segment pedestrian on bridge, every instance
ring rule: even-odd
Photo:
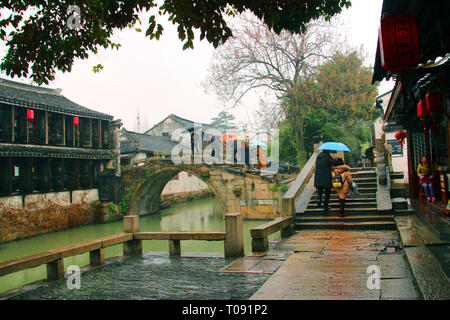
[[[317,189],[317,194],[318,198],[317,205],[320,209],[322,206],[322,196],[325,192],[323,207],[323,211],[327,211],[331,208],[328,206],[330,197],[330,193],[332,186],[331,179],[331,175],[332,167],[335,163],[334,158],[330,154],[330,150],[325,149],[317,156],[316,163],[315,175],[314,180],[314,185]]]
[[[335,166],[333,166],[331,174],[333,179],[340,174],[342,183],[341,182],[341,187],[334,186],[334,191],[338,194],[340,205],[340,209],[339,216],[344,218],[344,213],[346,197],[349,187],[352,187],[353,183],[352,176],[351,177],[350,167],[344,163],[343,159],[337,158],[335,164]]]

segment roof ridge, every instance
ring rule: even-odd
[[[19,89],[33,92],[46,94],[61,95],[62,89],[58,88],[53,89],[51,88],[42,87],[28,84],[14,81],[2,78],[0,78],[0,85],[2,85]]]

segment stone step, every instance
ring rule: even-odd
[[[353,181],[357,183],[359,189],[360,188],[375,188],[377,187],[377,183],[376,181],[370,182],[361,182]]]
[[[363,178],[356,178],[352,176],[353,180],[354,181],[359,184],[359,183],[363,183],[368,182],[377,183],[377,177]]]
[[[375,207],[369,208],[350,208],[346,207],[344,211],[344,214],[377,214],[377,210],[376,205]],[[298,214],[311,215],[315,215],[319,214],[321,215],[323,214],[336,215],[341,211],[337,208],[332,208],[326,212],[321,208],[307,209],[304,213],[300,213]]]
[[[376,167],[352,167],[350,168],[351,172],[360,171],[376,171]]]
[[[370,188],[364,187],[366,188],[358,188],[358,192],[361,193],[376,193],[377,189],[376,187],[368,187]],[[334,189],[331,189],[331,194],[335,194],[336,192],[335,193]]]
[[[363,199],[374,201],[376,201],[376,194],[367,193],[367,194],[354,195],[350,196],[348,194],[346,201],[364,201]],[[333,200],[337,200],[339,199],[337,194],[333,193],[331,194],[330,195],[330,201]],[[317,201],[317,196],[315,193],[311,198],[310,202],[311,201]],[[324,198],[324,196],[323,195],[322,198],[322,202]]]
[[[346,200],[346,204],[354,203],[357,202],[359,203],[376,202],[376,197],[357,197],[359,198],[348,197]],[[339,199],[336,195],[335,197],[330,197],[330,204],[333,203],[339,203]],[[317,205],[317,198],[315,198],[310,201],[308,205]]]
[[[310,229],[333,229],[356,230],[395,230],[396,226],[395,222],[379,221],[373,222],[313,222],[295,223],[295,230]]]
[[[393,211],[396,217],[397,216],[402,216],[411,215],[415,213],[415,211],[413,209],[409,208],[407,209],[397,209]]]
[[[392,198],[392,206],[393,210],[404,210],[409,208],[407,200],[404,198]]]
[[[351,201],[351,202],[346,200],[345,204],[345,208],[364,208],[369,207],[376,208],[377,204],[376,201],[372,201],[368,202],[369,201],[363,202],[359,202]],[[339,208],[341,203],[337,200],[332,200],[334,201],[330,201],[329,206],[332,208]],[[316,203],[317,202],[313,203],[310,202],[307,207],[307,209],[313,209],[318,208]]]
[[[365,172],[363,171],[360,171],[352,173],[352,178],[358,179],[359,178],[371,178],[376,177],[376,172],[369,171]]]
[[[323,216],[316,216],[296,217],[295,221],[296,223],[313,222],[370,222],[381,221],[394,222],[394,215],[354,215],[341,217],[337,216],[321,215]]]

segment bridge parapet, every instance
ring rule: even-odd
[[[319,152],[315,151],[302,169],[300,173],[290,187],[283,196],[282,203],[281,216],[287,217],[291,216],[295,216],[296,212],[295,206],[306,186],[314,174],[315,168],[316,159]]]

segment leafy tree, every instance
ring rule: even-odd
[[[325,60],[331,57],[332,50],[337,42],[333,35],[329,24],[322,21],[315,21],[307,24],[302,35],[294,34],[288,31],[283,31],[279,34],[274,33],[265,25],[253,16],[249,15],[242,15],[236,24],[232,26],[234,37],[213,53],[213,61],[210,68],[210,74],[205,84],[206,89],[212,90],[226,102],[231,102],[233,107],[238,105],[243,97],[250,92],[264,89],[267,96],[271,96],[278,100],[276,107],[288,106],[282,113],[293,121],[294,136],[296,137],[296,147],[299,158],[304,162],[305,154],[303,135],[303,123],[308,105],[302,95],[307,91],[308,80],[317,72],[320,64]],[[262,111],[267,114],[278,114],[267,110]]]
[[[159,39],[163,32],[163,26],[157,21],[157,17],[168,15],[168,20],[178,26],[178,38],[184,42],[183,49],[193,48],[194,30],[200,31],[200,40],[205,39],[215,47],[225,42],[233,35],[225,20],[226,16],[234,16],[248,10],[252,12],[271,29],[277,33],[286,30],[297,33],[304,32],[306,23],[322,16],[326,19],[341,11],[344,6],[349,7],[351,3],[346,0],[313,0],[293,1],[275,0],[271,1],[261,0],[248,1],[238,0],[166,0],[159,8],[156,0],[129,0],[125,1],[107,0],[75,0],[69,3],[58,1],[36,0],[32,1],[10,0],[0,2],[1,17],[0,22],[0,39],[4,40],[9,49],[0,66],[9,76],[29,77],[39,84],[54,80],[56,69],[65,72],[70,72],[75,59],[86,59],[90,53],[96,53],[99,47],[118,49],[121,45],[110,41],[114,31],[135,26],[140,20],[138,14],[142,12],[157,11],[149,17],[148,26],[145,32],[146,37]],[[71,4],[79,7],[79,13],[70,9]],[[82,28],[73,28],[74,21]],[[99,65],[93,68],[98,71],[103,67]],[[139,27],[135,31],[142,31]]]
[[[212,122],[209,124],[215,127],[220,128],[225,130],[230,129],[235,129],[236,127],[233,122],[236,118],[231,114],[225,111],[221,111],[217,116],[212,118]]]
[[[362,66],[362,61],[356,52],[345,54],[336,51],[332,60],[321,66],[315,78],[310,80],[309,90],[305,96],[311,106],[307,111],[305,117],[305,136],[306,150],[312,153],[312,136],[322,136],[323,141],[335,141],[344,143],[352,150],[346,158],[356,164],[359,157],[361,146],[369,141],[370,137],[369,123],[378,116],[374,104],[377,91],[377,86],[371,84],[372,73],[370,68]]]

